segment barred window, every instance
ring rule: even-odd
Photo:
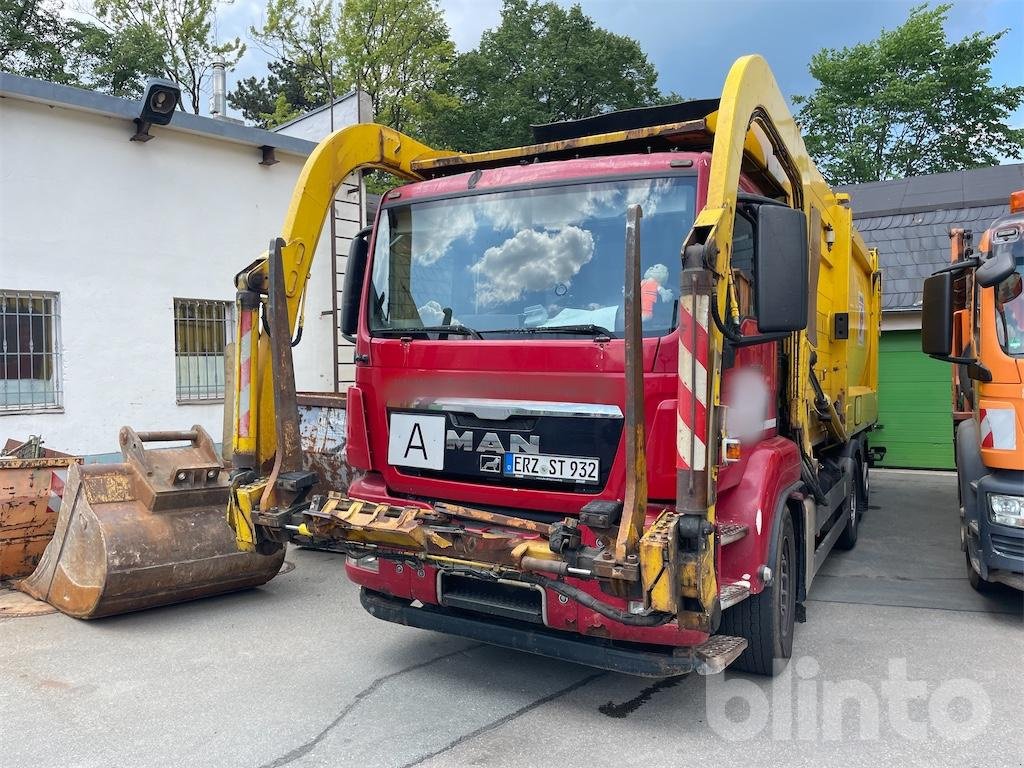
[[[176,392],[178,402],[196,402],[219,401],[223,399],[225,386],[225,346],[234,338],[234,303],[211,300],[174,298],[176,377]]]
[[[59,333],[59,302],[57,293],[0,290],[0,413],[52,410],[58,410],[62,407],[60,338]]]

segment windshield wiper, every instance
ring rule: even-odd
[[[484,339],[479,332],[472,328],[464,325],[442,325],[411,327],[407,328],[403,327],[393,327],[376,329],[372,330],[375,335],[409,335],[417,333],[437,333],[452,334],[471,337],[482,340]]]
[[[540,334],[556,334],[587,335],[595,337],[604,336],[610,338],[617,338],[615,333],[601,326],[593,324],[577,324],[575,325],[549,326],[541,326],[492,330],[484,330],[483,333],[492,333],[525,334],[529,335]]]

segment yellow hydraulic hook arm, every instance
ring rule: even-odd
[[[414,161],[449,156],[455,153],[436,150],[390,128],[375,124],[361,124],[338,130],[322,141],[308,158],[295,185],[281,234],[280,263],[290,333],[294,333],[315,250],[338,186],[354,172],[365,169],[385,170],[402,179],[416,180],[422,177],[413,170]],[[261,328],[260,309],[269,290],[270,267],[268,253],[238,274],[238,336],[236,340],[235,385],[232,444],[235,467],[248,467],[259,478],[274,458],[277,450],[274,371],[271,362],[270,338]],[[251,515],[267,484],[258,480],[233,492],[228,513],[240,549],[251,550],[255,545],[255,532]]]
[[[746,152],[767,165],[770,156],[781,165],[780,181],[786,187],[792,207],[804,209],[809,192],[830,193],[808,156],[797,126],[765,60],[756,54],[737,59],[727,76],[717,112],[707,120],[715,135],[706,204],[685,242],[684,255],[694,246],[700,247],[714,280],[708,287],[696,289],[699,295],[693,306],[707,306],[713,299],[720,309],[728,306],[730,251],[741,169]],[[682,455],[688,467],[679,471],[677,508],[682,512],[706,511],[706,520],[715,521],[715,488],[718,462],[714,413],[720,402],[721,364],[724,337],[714,322],[707,322],[710,346],[704,398],[709,405],[706,432],[709,438],[706,457]],[[683,590],[699,598],[704,607],[711,606],[718,591],[714,562],[714,534],[709,534],[697,560],[684,566]],[[684,305],[693,297],[682,295]],[[685,381],[686,371],[680,370],[680,376]]]

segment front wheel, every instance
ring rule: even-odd
[[[970,544],[968,540],[967,545],[966,558],[966,566],[970,585],[976,591],[980,593],[988,593],[993,588],[993,583],[984,578],[975,568],[972,562],[970,552]]]
[[[720,630],[723,634],[742,637],[748,641],[747,647],[730,668],[757,674],[773,676],[783,669],[786,661],[791,657],[792,649],[798,573],[795,536],[792,518],[787,507],[781,509],[782,516],[775,542],[775,557],[771,565],[773,572],[772,584],[759,593],[728,609],[723,613]]]

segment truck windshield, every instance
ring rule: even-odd
[[[641,228],[642,272],[641,300],[645,336],[662,335],[674,327],[681,244],[694,219],[696,188],[694,176],[672,176],[492,192],[388,207],[380,216],[373,257],[368,325],[375,336],[402,333],[461,340],[528,337],[538,340],[576,336],[622,336],[624,284],[625,216],[629,204],[640,204],[644,210]]]

